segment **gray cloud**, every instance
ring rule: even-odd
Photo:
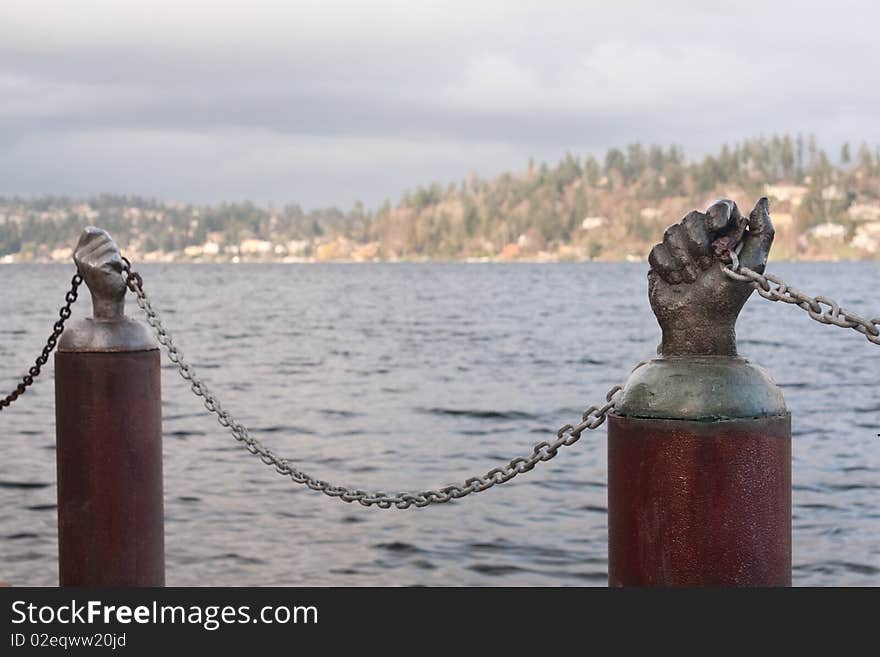
[[[213,2],[66,3],[6,1],[0,31],[0,194],[128,192],[196,202],[245,197],[262,201],[349,205],[358,198],[372,205],[407,188],[435,180],[456,181],[472,170],[484,175],[523,167],[530,156],[553,160],[567,152],[597,152],[632,141],[678,143],[694,155],[761,132],[812,131],[829,147],[844,140],[880,142],[876,118],[880,89],[872,68],[878,52],[874,30],[880,11],[871,2],[801,3],[787,7],[756,2],[685,3],[597,2],[250,2],[223,9]]]

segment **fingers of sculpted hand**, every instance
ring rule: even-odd
[[[106,231],[95,227],[88,227],[83,231],[74,253],[74,261],[84,275],[96,270],[100,270],[109,273],[122,273],[122,261],[119,249],[117,245]]]
[[[769,205],[766,198],[760,198],[748,218],[743,217],[735,203],[728,199],[722,199],[712,204],[705,213],[694,211],[685,216],[681,222],[668,228],[664,234],[663,241],[653,248],[649,256],[649,263],[653,272],[666,282],[673,285],[695,282],[703,271],[709,269],[716,260],[742,240],[743,246],[740,259],[744,265],[762,272],[774,237],[769,212]]]

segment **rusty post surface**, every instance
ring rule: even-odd
[[[721,421],[646,419],[609,414],[608,445],[609,580],[610,586],[788,586],[791,582],[791,444],[789,415]]]
[[[164,586],[164,538],[161,423],[160,366],[159,350],[132,352],[98,353],[59,352],[55,356],[59,543],[59,572],[61,586]]]

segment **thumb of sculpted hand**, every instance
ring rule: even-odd
[[[743,242],[744,246],[739,255],[740,264],[759,273],[763,273],[768,259],[770,250],[775,236],[775,231],[771,221],[769,210],[769,203],[767,197],[762,197],[757,202],[749,215],[748,230],[745,234]]]

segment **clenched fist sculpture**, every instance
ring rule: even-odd
[[[732,280],[723,273],[720,261],[722,256],[742,242],[739,258],[742,265],[760,273],[764,271],[774,236],[767,198],[760,198],[747,218],[743,217],[733,201],[725,199],[714,202],[705,213],[694,211],[666,230],[662,243],[655,246],[649,256],[649,300],[662,330],[662,342],[657,350],[664,357],[704,355],[736,356],[735,324],[740,311],[754,289],[750,283]]]
[[[124,301],[126,286],[122,271],[123,262],[118,246],[105,230],[90,226],[84,229],[73,255],[75,263],[92,296],[94,318],[98,320],[113,320],[121,318],[124,312]]]
[[[84,318],[65,330],[59,343],[59,351],[100,352],[151,350],[157,347],[155,340],[146,326],[124,314],[125,305],[126,281],[123,271],[123,260],[118,246],[105,230],[89,226],[84,229],[73,255],[76,266],[92,296],[93,316]]]

